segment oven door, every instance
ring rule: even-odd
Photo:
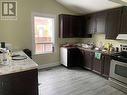
[[[122,62],[114,60],[111,60],[110,74],[110,77],[115,79],[119,81],[127,84],[127,63]]]

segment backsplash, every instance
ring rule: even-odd
[[[119,47],[121,43],[122,44],[127,44],[127,40],[111,40],[105,39],[105,34],[94,34],[92,38],[84,38],[80,39],[80,42],[85,43],[89,43],[94,42],[97,46],[101,41],[104,45],[104,43],[112,43],[113,45],[113,47]]]
[[[115,50],[117,46],[119,49],[120,50],[121,50],[120,47],[121,43],[123,45],[127,45],[127,40],[113,40],[105,39],[105,34],[95,34],[91,37],[93,38],[59,38],[59,45],[64,44],[73,44],[80,43],[84,43],[88,44],[89,43],[90,44],[94,42],[94,44],[98,47],[103,46],[108,43],[112,44],[113,45],[112,48],[113,46]]]
[[[81,40],[78,38],[60,38],[58,39],[60,44],[69,44],[67,43],[71,44],[80,43]]]

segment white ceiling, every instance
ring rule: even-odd
[[[108,0],[55,0],[58,2],[69,9],[77,13],[79,13],[83,14],[95,12],[107,9],[109,9],[121,6],[120,4],[112,2]]]

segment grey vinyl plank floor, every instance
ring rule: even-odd
[[[79,68],[68,69],[62,66],[58,66],[58,67],[51,68],[49,69],[39,70],[39,84],[40,82],[39,89],[39,95],[127,95],[127,94],[124,93],[112,87],[108,84],[108,80],[104,79],[104,78],[89,71]]]

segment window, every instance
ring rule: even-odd
[[[54,17],[44,16],[35,16],[34,14],[33,23],[34,26],[32,27],[34,28],[33,30],[34,34],[33,32],[34,36],[33,35],[34,39],[34,47],[33,45],[34,49],[34,54],[38,54],[53,53],[54,51],[54,29],[55,27],[54,22],[55,18]]]

